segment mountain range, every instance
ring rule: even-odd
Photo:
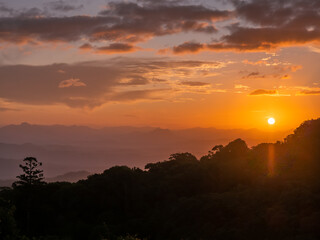
[[[44,175],[48,178],[50,178],[70,172],[84,171],[94,173],[98,173],[114,165],[126,165],[130,167],[138,167],[143,168],[146,163],[162,161],[167,159],[172,154],[178,152],[190,152],[196,156],[201,156],[208,152],[214,146],[218,144],[225,144],[239,137],[246,141],[250,147],[261,142],[272,142],[278,140],[282,140],[291,131],[279,132],[265,132],[255,129],[231,129],[231,130],[211,128],[196,128],[177,130],[149,127],[130,127],[132,126],[95,128],[84,126],[42,125],[35,125],[27,123],[23,123],[18,125],[8,125],[0,128],[0,180],[14,179],[21,171],[19,165],[26,156],[33,156],[43,163]]]

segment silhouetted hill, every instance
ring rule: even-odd
[[[94,174],[76,183],[56,183],[25,185],[0,191],[0,216],[3,223],[1,230],[13,239],[26,235],[33,239],[95,239],[166,239],[171,240],[190,239],[247,240],[254,239],[297,240],[301,239],[312,240],[320,239],[320,183],[319,179],[320,161],[320,119],[303,122],[294,132],[282,141],[274,143],[262,143],[250,148],[243,139],[238,138],[226,144],[212,146],[207,153],[199,158],[188,152],[171,154],[167,161],[151,161],[145,166],[145,170],[123,166],[114,166],[105,170],[100,174]],[[164,130],[164,135],[169,134]]]

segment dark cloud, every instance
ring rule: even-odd
[[[253,78],[265,78],[265,75],[263,75],[258,72],[250,72],[250,73],[242,77],[242,79]]]
[[[194,86],[196,87],[201,86],[206,86],[211,84],[209,83],[202,82],[192,81],[185,81],[180,83],[181,85]]]
[[[154,78],[153,77],[152,82],[159,83],[164,83],[168,81],[164,79]]]
[[[256,90],[250,93],[249,95],[253,96],[264,95],[273,95],[277,94],[277,91],[275,90],[271,90],[259,89],[257,90]]]
[[[231,34],[223,36],[219,44],[215,43],[210,45],[211,49],[242,50],[266,50],[283,46],[298,45],[320,40],[320,1],[308,0],[273,0],[269,1],[259,0],[253,0],[249,1],[234,1],[236,9],[235,10],[237,16],[255,25],[254,27],[242,27],[236,24],[230,28]]]
[[[133,52],[139,49],[139,48],[134,46],[134,45],[126,43],[112,43],[106,46],[97,47],[92,45],[88,43],[85,43],[78,48],[81,50],[91,50],[97,53],[104,54],[109,54],[124,53]]]
[[[291,6],[285,5],[283,1],[262,1],[233,1],[236,7],[237,15],[245,19],[246,20],[256,24],[265,25],[281,25],[286,23],[290,18],[294,11]]]
[[[194,42],[186,42],[178,46],[173,47],[173,53],[177,54],[184,53],[194,53],[198,52],[204,48],[203,44],[198,43]]]
[[[20,18],[36,18],[48,16],[49,14],[48,12],[37,7],[27,8],[19,9],[15,9],[7,6],[3,3],[0,2],[0,19],[5,17]]]
[[[130,17],[134,20],[142,19],[143,20],[153,20],[157,21],[161,20],[161,23],[169,23],[169,21],[197,21],[201,20],[203,21],[223,19],[228,18],[231,12],[227,11],[213,10],[200,5],[159,5],[153,8],[152,5],[143,6],[133,3],[117,3],[113,2],[108,5],[109,9],[100,12],[101,15],[113,15],[126,17]]]
[[[318,28],[312,31],[308,31],[307,26],[299,28],[286,26],[277,28],[273,27],[252,28],[238,27],[233,28],[232,33],[223,37],[222,39],[222,43],[217,44],[215,43],[208,45],[208,48],[214,50],[234,50],[245,51],[268,50],[283,46],[301,45],[307,43],[315,41],[320,41],[320,15],[317,16],[319,23]]]
[[[79,47],[79,49],[84,50],[89,50],[93,49],[93,46],[91,44],[87,43],[84,44]]]
[[[30,18],[30,19],[46,17],[48,14],[47,12],[40,9],[36,7],[33,8],[27,9],[17,12],[15,16],[13,17],[26,19]]]
[[[114,18],[106,17],[75,16],[71,17],[57,18],[19,18],[21,17],[13,18],[0,18],[0,42],[4,41],[20,43],[21,42],[38,40],[41,41],[63,41],[67,42],[79,40],[82,37],[92,37],[95,33],[100,25],[105,25],[112,24],[115,20]]]
[[[217,31],[212,24],[213,21],[228,18],[230,14],[228,11],[211,10],[200,5],[149,5],[143,6],[133,3],[113,3],[108,4],[108,9],[100,12],[101,15],[106,16],[115,16],[121,18],[121,21],[108,29],[102,29],[98,36],[104,39],[114,39],[131,42],[144,41],[144,40],[154,36],[160,36],[191,31],[211,33]]]
[[[0,12],[5,13],[5,17],[0,17],[0,42],[11,42],[15,43],[45,41],[61,41],[68,42],[84,40],[90,42],[109,41],[109,45],[105,47],[98,47],[97,52],[113,53],[113,51],[129,52],[137,49],[133,44],[158,36],[170,35],[183,32],[200,32],[212,34],[218,31],[214,25],[216,21],[234,18],[234,23],[226,28],[229,32],[220,38],[208,43],[200,43],[187,41],[171,49],[174,54],[191,53],[196,53],[203,50],[220,51],[263,51],[285,46],[300,45],[313,42],[320,42],[320,4],[318,0],[230,0],[234,7],[233,11],[219,10],[193,4],[186,5],[185,1],[174,0],[170,1],[140,0],[136,2],[112,2],[107,5],[106,9],[100,12],[98,16],[82,16],[54,17],[38,8],[24,9],[17,11],[0,3]],[[80,6],[73,6],[61,0],[49,3],[51,8],[60,11],[67,11],[76,10]]]
[[[25,13],[28,17],[22,15],[10,17],[4,17],[0,18],[0,41],[14,42],[18,43],[28,41],[61,41],[68,42],[86,39],[92,42],[96,41],[127,42],[135,42],[144,41],[152,37],[192,31],[199,32],[212,33],[216,31],[213,24],[216,20],[228,18],[230,14],[228,11],[213,10],[199,5],[178,5],[174,4],[154,5],[146,5],[141,6],[135,3],[113,3],[109,4],[107,10],[102,11],[99,16],[81,16],[59,17],[36,17],[39,13],[34,8],[34,13]]]
[[[98,53],[110,54],[115,53],[124,53],[136,51],[138,48],[130,44],[124,43],[113,43],[107,46],[95,48],[95,51]]]
[[[263,26],[273,26],[280,27],[288,24],[294,20],[298,19],[302,16],[317,13],[320,7],[320,2],[316,0],[272,0],[268,1],[262,0],[232,0],[236,8],[236,12],[238,16],[252,23],[257,24]]]
[[[154,4],[158,5],[162,5],[166,4],[168,5],[173,4],[177,4],[186,2],[186,0],[160,0],[162,1],[156,0],[137,0],[138,3],[149,4],[155,5]]]
[[[15,11],[13,8],[7,7],[4,3],[0,2],[0,13],[4,13],[9,15],[13,15]]]
[[[203,50],[216,51],[263,51],[285,46],[301,45],[313,42],[320,42],[320,1],[308,0],[272,0],[268,1],[262,0],[233,0],[235,8],[234,12],[238,22],[227,27],[229,34],[226,34],[219,39],[214,40],[210,43],[197,43],[197,51]],[[173,53],[178,53],[191,52],[185,43],[172,48]]]
[[[76,5],[71,5],[61,0],[57,0],[59,1],[53,1],[48,3],[47,6],[51,9],[56,11],[67,12],[82,9],[83,7],[83,5],[79,5],[75,6]]]

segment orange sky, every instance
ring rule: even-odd
[[[137,1],[114,1],[107,4],[103,1],[65,1],[23,1],[14,0],[0,5],[0,125],[25,122],[37,124],[56,124],[102,126],[130,125],[135,126],[153,126],[169,128],[207,127],[228,128],[250,128],[286,130],[297,127],[303,120],[320,117],[320,68],[320,3],[314,0],[272,1],[257,0],[216,2],[208,1],[155,1],[151,0]],[[274,117],[277,123],[272,127],[267,124],[268,117]]]

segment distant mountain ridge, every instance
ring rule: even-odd
[[[256,129],[227,129],[205,128],[193,128],[177,130],[166,129],[154,127],[134,127],[130,126],[116,127],[105,127],[98,129],[85,126],[81,126],[73,125],[69,126],[59,125],[35,125],[27,123],[22,123],[19,125],[9,125],[0,127],[0,142],[7,143],[21,144],[25,143],[44,144],[74,143],[77,144],[85,143],[93,140],[100,141],[110,140],[112,137],[125,135],[128,136],[142,135],[155,137],[167,135],[186,136],[202,136],[212,136],[213,134],[220,138],[228,137],[235,137],[235,135],[240,135],[246,138],[253,138],[251,139],[260,138],[268,134],[269,133]],[[271,138],[276,138],[283,137],[291,131],[284,131],[282,132],[275,132],[275,135]]]
[[[175,130],[151,127],[132,127],[128,126],[118,127],[106,127],[98,129],[85,126],[39,125],[35,125],[27,123],[23,123],[19,125],[11,125],[0,127],[0,179],[12,179],[18,174],[20,170],[18,166],[24,157],[29,156],[33,156],[43,163],[43,168],[47,177],[53,177],[68,172],[83,170],[94,173],[100,172],[109,167],[116,165],[120,165],[135,166],[143,168],[146,163],[161,161],[167,159],[170,154],[177,152],[190,152],[197,156],[200,156],[206,153],[216,144],[225,144],[235,139],[240,137],[246,141],[249,146],[262,142],[270,142],[283,139],[289,132],[281,132],[269,133],[254,129],[245,130],[241,129],[236,129],[230,130],[210,128],[196,128]]]
[[[80,180],[86,179],[92,173],[85,171],[79,171],[75,172],[68,172],[64,174],[56,176],[56,177],[49,178],[45,178],[45,181],[48,182],[76,182]],[[6,180],[0,180],[0,187],[10,187],[15,180],[13,179],[10,179]]]

